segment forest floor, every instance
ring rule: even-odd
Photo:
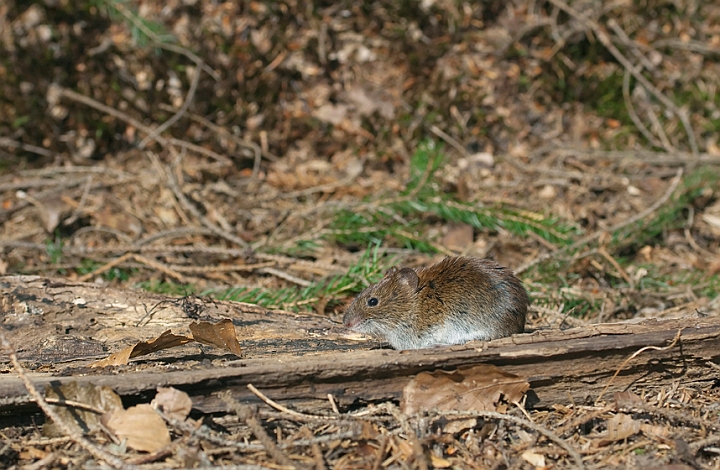
[[[29,274],[179,296],[193,295],[252,303],[268,309],[321,315],[337,322],[354,295],[394,265],[420,267],[455,254],[492,258],[520,275],[532,299],[527,327],[557,329],[618,321],[720,314],[720,5],[712,1],[565,1],[459,2],[440,0],[385,2],[219,2],[208,0],[51,0],[32,2],[12,0],[0,4],[0,275]],[[525,410],[518,404],[502,411],[535,424],[535,429],[490,417],[454,425],[401,414],[392,403],[376,405],[386,413],[350,437],[337,430],[342,424],[258,419],[255,415],[203,417],[225,440],[219,443],[177,426],[173,431],[184,446],[136,463],[143,468],[254,464],[271,468],[310,467],[323,468],[720,468],[720,366],[708,360],[706,381],[688,383],[674,376],[657,390],[630,389],[643,403],[642,411],[620,411],[616,403],[556,403]],[[32,425],[1,428],[3,468],[79,467],[100,458],[67,441],[47,439]],[[580,452],[580,463],[538,427]],[[138,454],[118,445],[113,451],[128,462]],[[230,447],[230,436],[246,443],[243,451]],[[2,305],[3,322],[12,312]]]

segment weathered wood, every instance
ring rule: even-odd
[[[668,320],[648,320],[637,323],[600,324],[566,330],[544,330],[488,342],[475,342],[460,346],[412,351],[367,348],[370,344],[347,339],[337,324],[322,316],[270,312],[255,306],[226,302],[208,302],[202,314],[215,318],[232,318],[247,356],[239,360],[226,356],[216,358],[212,366],[198,367],[194,349],[178,359],[178,353],[158,355],[116,370],[77,369],[88,362],[80,357],[66,363],[41,364],[51,371],[31,374],[37,385],[75,381],[106,385],[129,397],[154,390],[158,386],[175,386],[191,393],[195,408],[205,411],[217,411],[225,408],[215,395],[225,389],[241,400],[258,400],[246,387],[250,382],[276,400],[290,401],[305,408],[327,408],[326,396],[330,392],[341,405],[398,398],[409,378],[421,371],[489,363],[526,378],[543,406],[555,403],[588,403],[597,397],[619,367],[623,368],[606,393],[630,388],[639,392],[673,384],[704,383],[710,386],[720,379],[719,369],[708,364],[720,361],[720,316],[690,317]],[[161,321],[154,316],[153,325],[134,326],[146,313],[142,306],[169,300],[163,296],[135,291],[120,291],[86,284],[50,283],[36,277],[1,277],[3,325],[12,327],[11,339],[32,338],[32,330],[43,334],[54,329],[57,336],[72,326],[86,342],[99,342],[113,352],[136,340],[148,339],[171,326],[180,329],[190,322],[175,300],[163,303]],[[26,393],[19,379],[9,374],[0,377],[0,397],[20,397]],[[680,340],[671,348],[646,350],[623,365],[632,354],[646,346],[666,348],[680,331]],[[32,356],[33,348],[24,342],[20,352]],[[193,369],[176,370],[184,365]]]

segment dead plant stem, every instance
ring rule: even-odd
[[[0,331],[0,347],[5,354],[9,356],[11,362],[16,372],[24,384],[28,392],[45,414],[49,418],[69,437],[76,443],[82,447],[98,459],[104,461],[114,468],[122,470],[134,470],[139,468],[126,463],[97,446],[75,431],[66,423],[59,416],[46,401],[36,388],[25,372],[18,358],[15,350],[7,339],[2,331]]]
[[[682,329],[680,329],[676,334],[673,340],[669,345],[664,347],[652,346],[646,346],[640,349],[634,353],[624,361],[618,368],[615,373],[611,378],[603,389],[598,397],[595,401],[595,406],[599,406],[598,405],[601,399],[614,380],[628,363],[633,359],[648,350],[665,351],[675,346],[681,337]]]
[[[549,430],[542,426],[522,418],[493,411],[438,411],[432,412],[438,416],[450,416],[477,417],[503,420],[515,423],[537,432],[541,434],[564,449],[575,462],[577,469],[584,470],[585,466],[579,453],[565,441]]]
[[[578,240],[570,245],[548,253],[541,255],[519,267],[515,272],[519,274],[527,270],[531,267],[546,260],[556,257],[564,253],[573,251],[595,240],[605,233],[611,233],[633,224],[643,219],[653,213],[667,202],[678,186],[681,180],[684,171],[681,167],[676,173],[675,177],[668,188],[664,195],[648,208],[640,213],[607,229],[599,230],[589,235]]]
[[[626,69],[624,73],[622,89],[625,106],[629,116],[637,128],[650,143],[655,147],[663,148],[669,152],[672,151],[656,138],[645,125],[637,114],[634,107],[630,93],[630,79],[631,75],[630,71]]]
[[[613,43],[605,31],[601,28],[599,24],[593,20],[586,18],[577,11],[562,0],[549,0],[552,4],[561,9],[593,31],[593,32],[600,42],[621,64],[625,69],[629,70],[632,75],[665,106],[675,114],[680,120],[686,132],[691,150],[693,156],[697,156],[699,152],[693,128],[685,111],[681,109],[648,80],[642,74],[620,51]]]
[[[203,69],[217,81],[222,77],[203,62],[198,56],[188,49],[183,47],[168,43],[163,41],[135,15],[121,2],[111,2],[106,0],[108,6],[115,9],[124,16],[155,43],[159,47],[166,50],[180,54],[185,56],[194,62],[202,65]]]
[[[298,465],[285,455],[272,438],[266,432],[257,416],[256,409],[241,404],[231,396],[228,392],[221,393],[221,398],[225,403],[240,419],[244,420],[249,429],[263,446],[266,453],[273,459],[280,464],[294,468],[298,468]]]

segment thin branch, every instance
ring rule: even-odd
[[[669,99],[656,87],[621,53],[598,23],[584,17],[576,10],[560,0],[549,0],[552,4],[561,9],[593,31],[600,42],[634,77],[662,103],[680,119],[688,137],[689,144],[693,155],[697,156],[699,151],[694,132],[686,112]]]
[[[585,467],[580,454],[564,440],[546,428],[522,418],[493,411],[435,411],[431,413],[440,416],[451,416],[476,417],[503,420],[518,424],[541,434],[565,450],[574,461],[577,468],[583,470]]]
[[[263,152],[260,146],[251,141],[245,141],[223,127],[216,124],[197,114],[191,113],[186,113],[188,118],[197,122],[212,130],[218,134],[225,136],[239,145],[254,152],[254,159],[253,170],[250,179],[257,179],[259,175],[261,162],[263,156],[270,160],[277,160],[277,157],[271,154]],[[174,111],[171,106],[162,103],[157,106],[163,110]]]
[[[619,374],[626,365],[633,359],[638,356],[642,353],[648,350],[664,351],[670,349],[675,346],[680,339],[682,331],[680,328],[677,332],[673,340],[669,345],[664,347],[652,346],[647,346],[640,349],[634,353],[624,361],[617,369],[615,373],[611,378],[603,389],[598,397],[595,401],[595,406],[599,406],[598,405],[601,399],[614,380]]]
[[[434,134],[441,138],[453,147],[463,156],[468,156],[467,150],[456,140],[436,126],[434,125],[429,128]]]
[[[106,0],[106,4],[111,8],[115,9],[126,17],[129,21],[146,35],[159,47],[163,49],[183,55],[202,67],[203,69],[217,81],[221,78],[215,71],[208,66],[195,54],[186,48],[165,42],[144,24],[139,18],[126,8],[124,4],[120,2],[111,2]]]
[[[602,159],[622,160],[626,159],[640,161],[649,166],[684,166],[689,164],[698,165],[720,165],[720,158],[716,155],[704,152],[694,156],[687,152],[680,151],[674,152],[663,152],[644,149],[630,150],[593,150],[585,148],[578,148],[553,145],[545,145],[534,150],[531,155],[531,160],[542,155],[552,152],[556,153],[560,156],[570,156],[581,161],[594,161]],[[541,171],[543,168],[535,167],[533,171]]]
[[[642,48],[646,50],[649,48],[641,46],[637,41],[630,38],[620,26],[615,19],[612,18],[607,21],[607,25],[617,36],[634,54],[644,68],[650,71],[654,70],[656,67],[645,56],[642,51]]]
[[[631,74],[629,70],[625,69],[624,73],[622,89],[625,106],[631,119],[637,128],[654,147],[663,148],[670,153],[671,149],[665,147],[663,143],[658,140],[643,123],[635,111],[630,93],[630,80]]]
[[[147,144],[175,123],[186,113],[194,98],[198,86],[201,73],[201,68],[202,62],[196,63],[196,67],[193,76],[189,91],[188,92],[182,105],[172,117],[157,127],[138,144],[139,149],[144,149]]]
[[[293,468],[297,468],[297,464],[290,459],[278,446],[270,437],[265,430],[256,415],[255,410],[248,406],[243,406],[229,395],[231,394],[223,392],[220,397],[225,403],[240,419],[244,420],[249,429],[263,446],[265,451],[269,456],[282,465],[288,466]]]
[[[15,350],[7,339],[2,331],[0,331],[0,348],[4,354],[8,355],[12,364],[14,369],[24,384],[28,392],[47,417],[51,419],[63,432],[75,442],[100,460],[104,461],[114,468],[122,470],[134,470],[139,468],[126,463],[97,446],[81,435],[73,430],[68,424],[64,422],[46,401],[36,388],[25,372],[18,358]]]
[[[180,188],[177,180],[171,168],[166,168],[165,175],[167,179],[168,185],[183,208],[192,215],[215,234],[247,249],[248,243],[236,236],[217,226],[200,213],[200,212],[187,198]],[[181,156],[177,154],[173,167],[175,167],[180,164]]]
[[[293,275],[284,271],[270,267],[264,267],[257,270],[259,271],[257,272],[267,274],[286,280],[302,287],[309,287],[313,283],[309,281]]]
[[[518,274],[527,270],[531,267],[539,263],[567,252],[572,251],[593,241],[605,233],[612,233],[632,224],[650,215],[666,203],[678,186],[682,178],[684,169],[680,168],[664,195],[648,208],[640,213],[608,229],[599,230],[567,246],[540,256],[524,264],[514,271]]]
[[[51,102],[57,101],[60,97],[64,97],[74,101],[79,102],[104,113],[114,117],[136,128],[140,131],[148,135],[154,133],[154,128],[146,125],[129,115],[86,96],[58,85],[52,84],[48,89],[47,98]],[[229,166],[229,160],[225,157],[201,146],[175,138],[166,138],[160,135],[155,135],[153,139],[164,147],[174,150],[171,144],[194,151],[212,158]]]
[[[188,283],[188,280],[181,274],[173,270],[162,263],[142,256],[134,253],[127,253],[86,274],[78,278],[78,282],[86,282],[96,276],[108,271],[113,268],[122,264],[130,259],[133,259],[138,262],[156,270],[164,273],[182,283]]]
[[[54,153],[46,149],[39,147],[12,140],[4,137],[0,137],[0,146],[14,148],[20,148],[25,151],[33,153],[46,157],[52,157]]]
[[[660,121],[655,112],[652,108],[652,104],[646,100],[646,111],[648,118],[660,139],[663,143],[665,149],[672,153],[678,151],[671,143]]]
[[[304,420],[318,421],[335,420],[341,419],[343,416],[329,416],[311,415],[295,411],[288,408],[274,401],[265,395],[251,384],[247,384],[247,388],[265,403],[277,410],[297,418]]]

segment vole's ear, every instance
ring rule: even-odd
[[[398,271],[398,280],[401,284],[405,284],[409,287],[414,291],[416,290],[419,282],[419,278],[415,270],[408,268],[403,268]]]
[[[387,278],[393,276],[396,272],[397,274],[398,268],[394,266],[393,266],[386,271],[384,275],[384,278]]]

